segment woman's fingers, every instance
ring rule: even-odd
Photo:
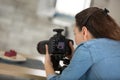
[[[73,54],[74,49],[73,44],[70,40],[69,45],[70,47]]]
[[[45,64],[50,64],[51,65],[52,64],[50,55],[48,49],[48,45],[47,44],[45,45],[46,51],[45,60]]]
[[[74,47],[73,48],[73,44],[70,40],[69,44],[70,50],[71,48],[71,53],[69,53],[65,56],[70,59],[71,59],[73,55]]]
[[[47,44],[45,45],[46,51],[45,59],[45,63],[51,62],[50,61],[50,56],[48,50],[48,45]]]
[[[46,54],[50,53],[48,51],[48,45],[46,44],[45,46],[46,50]]]

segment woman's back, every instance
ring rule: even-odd
[[[118,80],[118,79],[120,80],[120,41],[116,41],[104,38],[99,38],[101,39],[97,39],[89,41],[86,44],[85,42],[85,46],[87,46],[89,48],[93,62],[93,64],[91,68],[89,69],[85,75],[87,75],[87,79],[90,80]]]

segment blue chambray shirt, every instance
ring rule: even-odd
[[[100,39],[95,39],[82,43],[79,45],[78,46],[74,52],[74,56],[72,58],[70,63],[67,68],[66,67],[60,75],[48,75],[47,79],[50,80],[120,80],[120,41],[117,41],[105,38],[98,38]]]

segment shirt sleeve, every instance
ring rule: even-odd
[[[49,79],[52,78],[58,75],[54,74],[51,74],[53,75],[48,75],[47,80],[51,80]]]
[[[92,65],[93,61],[92,63],[92,60],[89,49],[87,47],[83,46],[79,46],[75,51],[74,55],[69,65],[64,69],[60,75],[52,76],[54,77],[49,78],[49,80],[82,80],[82,76],[84,76],[84,75],[87,71]]]

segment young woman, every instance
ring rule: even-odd
[[[75,39],[76,44],[78,45],[73,54],[73,56],[68,67],[65,68],[60,75],[56,75],[52,66],[52,62],[51,62],[49,53],[48,52],[48,47],[46,44],[46,51],[45,64],[45,68],[48,80],[120,80],[120,28],[112,18],[108,14],[108,10],[104,9],[105,10],[95,7],[90,7],[77,14],[75,17],[76,21],[76,23],[74,27],[74,31]],[[70,44],[70,45],[72,49],[72,44]]]

